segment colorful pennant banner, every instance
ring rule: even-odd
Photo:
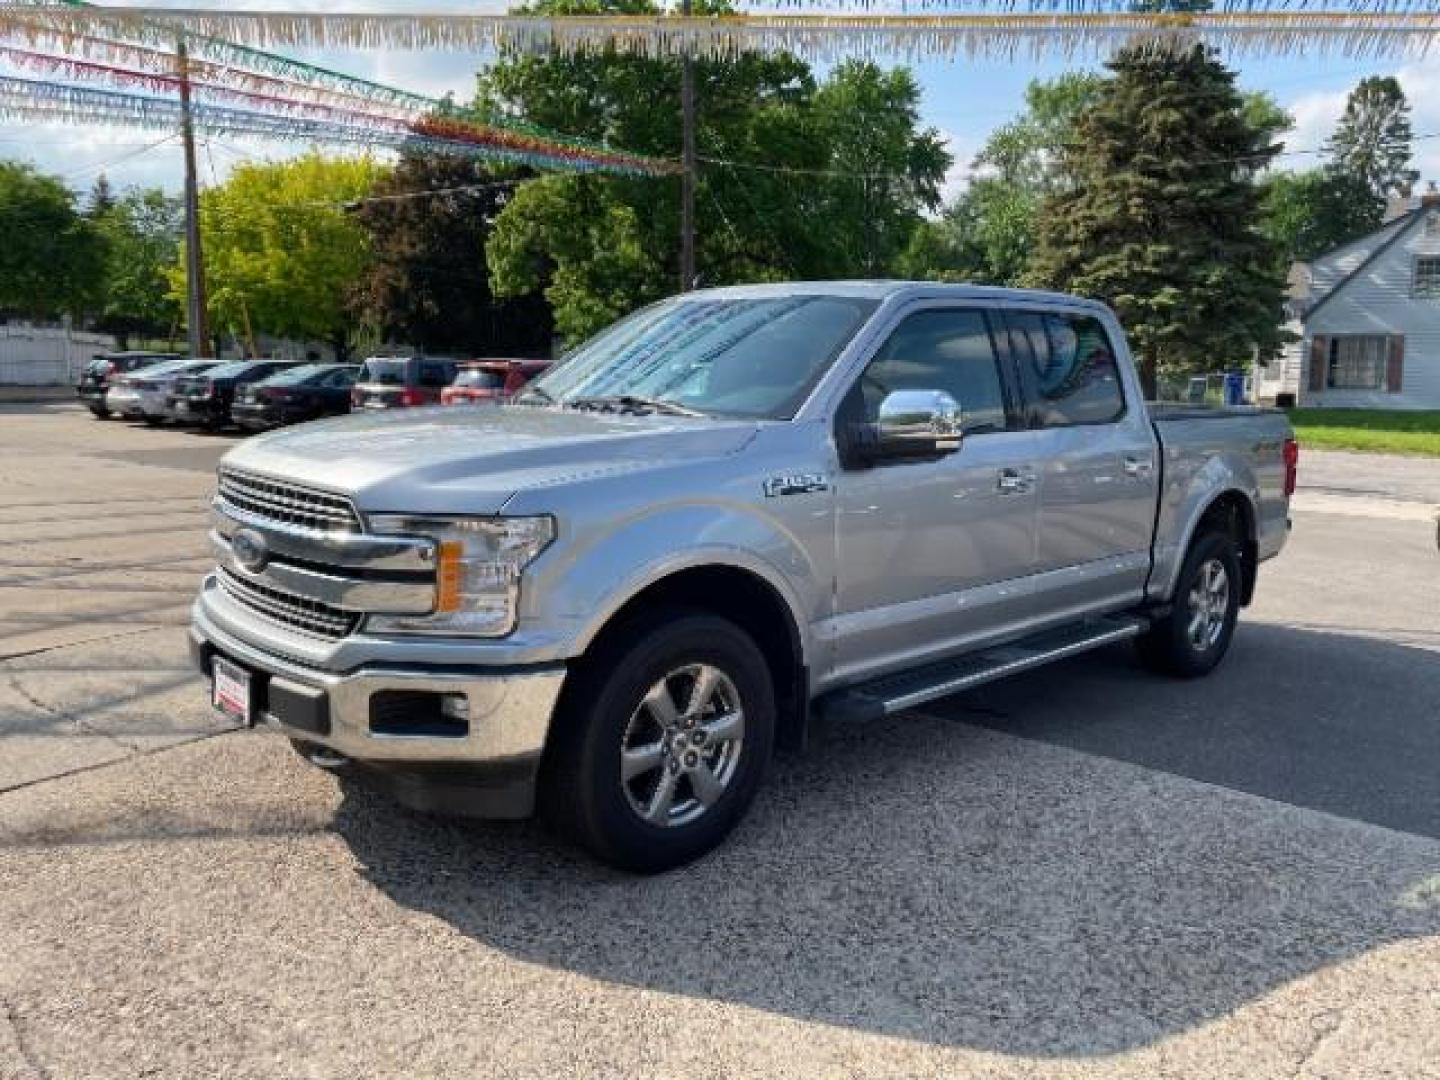
[[[1192,14],[1136,13],[1133,0],[939,0],[924,6],[934,14],[892,13],[739,14],[723,16],[545,16],[250,10],[230,8],[92,7],[5,0],[0,3],[0,29],[68,34],[99,33],[167,48],[180,33],[206,58],[353,92],[371,93],[401,103],[405,92],[373,85],[361,92],[354,78],[318,68],[303,76],[296,62],[253,50],[274,47],[475,51],[494,49],[533,53],[581,54],[610,49],[642,56],[728,57],[744,51],[789,52],[819,61],[851,56],[910,58],[1030,54],[1097,55],[1142,40],[1164,48],[1204,40],[1241,53],[1319,52],[1363,56],[1423,54],[1440,36],[1440,0],[1385,0],[1364,4],[1342,0],[1221,0],[1212,11]],[[836,5],[826,0],[796,0],[810,10]]]
[[[564,146],[530,138],[523,134],[439,119],[411,123],[356,114],[344,121],[222,106],[196,101],[191,108],[193,123],[200,132],[216,136],[241,135],[313,143],[449,153],[544,168],[637,175],[657,175],[676,171],[672,162],[605,150]],[[20,78],[0,76],[0,118],[91,124],[112,124],[144,128],[177,130],[182,116],[178,100]]]

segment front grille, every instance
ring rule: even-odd
[[[358,515],[347,499],[336,495],[223,469],[219,475],[218,496],[238,510],[279,523],[319,531],[360,532],[361,526]]]
[[[328,604],[241,579],[222,566],[217,571],[217,579],[221,588],[232,600],[272,622],[332,641],[354,632],[360,616]]]

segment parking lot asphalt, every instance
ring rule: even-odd
[[[1091,655],[868,727],[823,729],[806,755],[779,761],[751,816],[725,848],[687,869],[649,880],[625,877],[590,863],[531,824],[459,824],[412,814],[306,765],[273,735],[235,732],[212,716],[183,649],[188,602],[208,562],[204,529],[214,464],[234,438],[98,422],[66,403],[0,405],[0,1077],[564,1076],[1440,1077],[1440,560],[1434,526],[1440,467],[1388,458],[1306,454],[1291,546],[1266,568],[1226,664],[1208,680],[1180,684],[1146,675],[1123,648]]]

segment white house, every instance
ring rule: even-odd
[[[1289,328],[1301,338],[1276,362],[1260,370],[1255,389],[1262,399],[1272,399],[1281,393],[1294,394],[1302,406],[1407,409],[1440,409],[1440,193],[1431,192],[1403,203],[1394,216],[1375,232],[1294,268]]]

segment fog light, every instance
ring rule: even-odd
[[[462,694],[447,694],[442,696],[440,707],[440,713],[447,718],[468,724],[469,710],[468,696]]]

